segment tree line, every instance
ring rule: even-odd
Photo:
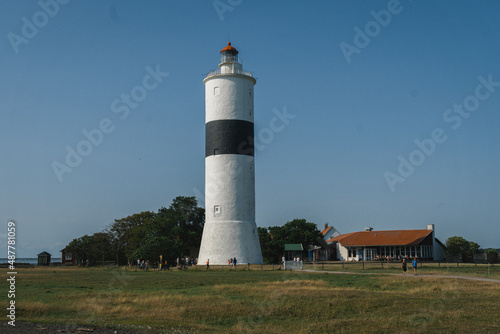
[[[492,258],[496,258],[498,251],[495,249],[490,248],[485,250],[481,248],[479,244],[473,241],[469,241],[462,237],[458,236],[454,236],[446,239],[446,254],[453,256],[460,256],[463,262],[474,262],[474,254],[484,253],[494,255]]]
[[[191,250],[199,246],[204,224],[204,209],[199,207],[195,197],[177,196],[168,208],[162,207],[157,212],[147,211],[133,214],[127,217],[115,220],[110,226],[106,227],[104,231],[80,237],[73,240],[66,246],[66,251],[71,252],[79,264],[92,266],[107,261],[112,261],[118,264],[125,264],[137,259],[159,260],[160,255],[169,263],[173,263],[178,256],[189,255]]]
[[[73,239],[66,247],[66,252],[70,252],[77,260],[80,265],[91,266],[106,262],[114,262],[118,264],[134,263],[137,259],[147,259],[151,261],[159,261],[160,254],[170,264],[175,263],[176,258],[186,256],[197,257],[205,221],[205,210],[199,206],[196,197],[177,196],[172,202],[168,208],[162,207],[157,212],[147,211],[134,214],[127,217],[115,220],[111,225],[106,227],[103,231]],[[306,249],[309,245],[318,244],[321,234],[316,225],[303,219],[295,219],[281,226],[263,227],[257,227],[263,256],[265,263],[277,263],[281,258],[285,243],[302,243]]]
[[[205,210],[199,206],[196,197],[177,196],[172,202],[168,208],[162,207],[157,212],[147,211],[136,213],[124,218],[117,219],[103,231],[73,239],[66,247],[66,252],[71,252],[79,264],[90,266],[109,261],[119,264],[133,263],[138,259],[159,260],[160,255],[171,264],[179,257],[188,256],[197,257],[205,221]],[[295,219],[280,226],[257,227],[264,263],[278,263],[282,257],[285,244],[302,244],[305,249],[314,245],[324,245],[322,236],[315,223],[309,222],[305,219]],[[446,253],[453,256],[460,255],[463,261],[473,261],[474,254],[483,252],[494,255],[499,254],[496,249],[482,250],[477,242],[469,241],[457,235],[446,240]]]

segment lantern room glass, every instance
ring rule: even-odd
[[[221,63],[227,63],[238,62],[238,55],[230,51],[225,51],[221,53]]]

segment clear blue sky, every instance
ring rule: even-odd
[[[295,218],[305,218],[322,226],[327,222],[345,234],[370,226],[377,230],[426,228],[426,224],[435,224],[438,238],[443,241],[456,234],[486,247],[500,247],[500,128],[500,3],[493,1],[332,1],[328,2],[227,0],[213,1],[71,1],[54,7],[55,0],[0,2],[0,153],[1,161],[0,184],[0,247],[6,251],[7,222],[14,219],[17,224],[18,257],[31,257],[45,249],[54,255],[74,238],[99,231],[116,219],[169,205],[177,195],[194,196],[204,192],[204,74],[217,67],[220,52],[229,39],[239,51],[244,67],[257,77],[255,92],[255,127],[262,147],[256,151],[256,214],[258,226],[281,225]],[[74,150],[87,138],[83,133],[100,127],[109,132],[94,138],[97,145],[79,147],[88,155],[73,163],[72,171],[56,176],[54,162],[66,165],[67,146]],[[291,115],[284,127],[270,130],[277,111]],[[146,91],[142,80],[151,72],[161,72],[156,81],[148,77]],[[127,104],[119,99],[132,93],[138,99]],[[427,154],[414,141],[426,143]]]

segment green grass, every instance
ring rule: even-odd
[[[463,263],[435,263],[419,263],[418,269],[418,273],[428,275],[443,275],[454,276],[452,275],[500,279],[500,264],[490,265],[485,264]],[[364,268],[362,262],[346,262],[342,264],[342,262],[324,262],[305,264],[303,269],[307,269],[323,271],[344,272],[379,273],[386,273],[397,274],[401,273],[401,264],[398,262],[382,262],[374,261],[364,263]],[[408,271],[412,273],[411,262],[408,266]]]
[[[89,325],[131,329],[137,332],[147,331],[150,326],[152,332],[221,333],[390,333],[466,332],[471,333],[500,332],[498,316],[500,309],[500,283],[495,283],[443,278],[406,277],[389,275],[368,270],[373,275],[364,275],[359,273],[333,274],[263,270],[256,266],[249,270],[244,265],[237,270],[197,270],[157,272],[98,268],[89,269],[66,267],[19,269],[16,281],[17,320],[38,322]],[[0,295],[1,305],[7,305],[7,293]],[[0,291],[7,291],[6,280],[1,280]],[[6,277],[6,270],[2,269],[2,275]]]

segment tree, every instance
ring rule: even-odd
[[[94,264],[98,261],[109,261],[111,256],[119,265],[138,258],[153,261],[159,260],[159,255],[171,262],[177,257],[189,254],[190,250],[200,246],[204,222],[204,209],[199,207],[195,197],[177,196],[168,208],[162,207],[156,212],[147,211],[131,215],[117,220],[102,232],[97,233],[91,236],[86,235],[74,240],[66,247],[73,252],[82,263]]]
[[[109,233],[97,232],[90,236],[89,235],[85,235],[79,238],[73,239],[66,248],[69,252],[73,253],[80,265],[95,265],[99,262],[109,261],[113,260],[113,256],[111,242]]]
[[[127,259],[134,259],[133,254],[137,248],[141,246],[149,232],[150,227],[156,217],[156,213],[149,211],[139,213],[120,219],[116,219],[114,223],[108,228],[108,230],[112,237],[112,243],[114,252],[118,263],[126,262]]]
[[[479,253],[480,247],[480,245],[475,242],[471,241],[469,243],[469,255],[473,255]]]
[[[446,242],[447,252],[451,255],[462,255],[466,253],[468,251],[469,245],[468,241],[462,237],[454,236],[449,238],[448,238]]]
[[[161,254],[164,260],[168,260],[169,263],[173,263],[174,259],[174,254],[179,254],[181,247],[180,241],[178,239],[174,239],[164,236],[150,236],[146,238],[145,243],[135,250],[133,254],[133,258],[144,259],[149,259],[152,261],[158,261]]]
[[[76,259],[79,264],[83,266],[87,264],[88,256],[88,248],[87,244],[90,237],[88,235],[84,235],[84,236],[77,238],[73,239],[66,247],[67,252],[71,252]]]
[[[88,241],[88,250],[89,264],[94,265],[99,262],[110,261],[114,260],[112,249],[111,239],[109,234],[104,232],[97,232],[92,235]]]
[[[268,228],[260,227],[257,228],[263,259],[265,263],[274,263],[278,262],[279,252],[279,246],[277,246],[272,233],[268,231]]]
[[[266,228],[258,228],[259,236],[263,258],[266,263],[276,263],[282,256],[285,244],[301,243],[307,250],[308,246],[317,244],[317,240],[322,237],[315,223],[307,222],[306,219],[294,219],[281,226],[274,226]]]
[[[177,196],[168,208],[163,207],[159,209],[157,213],[148,211],[126,217],[115,221],[108,230],[113,236],[113,246],[116,252],[117,260],[121,263],[127,260],[134,261],[138,258],[153,261],[161,255],[171,263],[177,257],[189,254],[190,249],[199,247],[204,224],[204,209],[197,206],[197,201],[195,197]]]
[[[476,242],[468,241],[462,237],[454,236],[447,239],[446,244],[447,249],[447,253],[451,255],[460,255],[463,261],[470,261],[473,259],[473,255],[479,251],[480,247]]]
[[[317,244],[317,239],[322,237],[320,232],[317,227],[316,223],[307,222],[306,219],[295,219],[283,225],[287,235],[286,243],[301,243],[306,248],[311,245]]]
[[[495,263],[497,259],[499,253],[497,249],[489,248],[490,249],[486,249],[485,252],[488,264],[489,263]]]
[[[159,211],[154,223],[154,230],[160,235],[171,235],[178,239],[182,248],[182,252],[188,255],[190,248],[198,248],[200,244],[205,220],[205,210],[199,207],[195,197],[178,196],[173,201],[169,208],[162,207]]]

